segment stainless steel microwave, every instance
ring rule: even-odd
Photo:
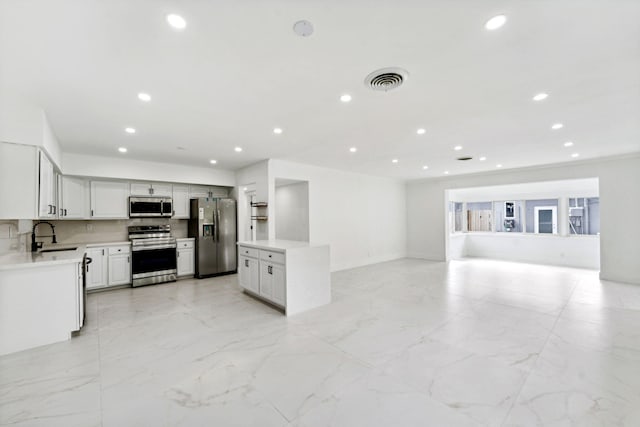
[[[129,218],[152,217],[171,217],[173,213],[173,209],[172,198],[168,197],[129,197]]]

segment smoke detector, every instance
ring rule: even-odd
[[[307,37],[313,34],[314,31],[312,23],[306,20],[299,20],[294,24],[293,29],[296,34],[301,37]]]
[[[408,77],[408,72],[403,69],[395,67],[390,67],[377,70],[369,74],[365,79],[365,85],[370,88],[377,91],[387,91],[395,89],[401,86]]]

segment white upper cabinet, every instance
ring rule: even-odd
[[[99,181],[91,181],[91,218],[96,219],[119,219],[128,218],[128,198],[130,194],[129,186],[129,182]]]
[[[228,197],[229,189],[222,187],[211,186],[199,185],[190,185],[190,198],[223,198]]]
[[[58,215],[59,219],[84,219],[89,217],[89,196],[88,181],[80,178],[65,176],[59,176],[58,181]]]
[[[0,219],[33,219],[38,217],[38,183],[39,155],[37,149],[33,146],[0,142]]]
[[[43,152],[40,152],[39,159],[39,207],[38,214],[39,218],[57,218],[56,186],[56,174],[55,176],[53,165],[48,158]]]
[[[152,185],[152,195],[155,196],[168,197],[172,197],[172,184],[155,183],[153,184]]]
[[[130,188],[132,196],[147,196],[168,197],[172,196],[172,184],[154,183],[144,183],[136,182],[131,184],[131,188]]]
[[[174,214],[173,218],[178,219],[188,219],[190,214],[190,204],[189,185],[173,185],[173,190],[172,194]]]

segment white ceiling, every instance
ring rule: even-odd
[[[65,151],[117,157],[120,145],[128,148],[127,157],[233,170],[269,157],[371,174],[407,178],[494,170],[498,162],[507,168],[571,161],[570,153],[578,152],[581,159],[640,151],[640,2],[634,0],[442,1],[287,1],[31,0],[0,0],[0,89],[22,92],[44,108]],[[373,92],[362,81],[374,69],[391,66],[404,67],[411,75],[403,87],[388,93]],[[293,34],[292,25],[302,18],[314,24],[315,33],[306,39]],[[188,22],[186,30],[177,33],[164,21],[167,13],[180,13]],[[486,20],[500,12],[509,16],[505,27],[489,33],[483,26]],[[139,91],[151,93],[153,100],[145,105],[136,98]],[[550,98],[537,103],[530,100],[537,92],[548,92]],[[345,105],[338,100],[343,93],[352,94],[353,101]],[[459,155],[475,156],[470,162],[455,161]],[[555,121],[566,126],[557,132],[549,129]],[[134,136],[123,132],[127,125],[138,129]],[[567,139],[576,143],[571,149],[562,147]],[[281,136],[272,133],[275,126],[285,129]],[[420,126],[428,130],[424,136],[415,135]]]

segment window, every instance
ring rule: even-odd
[[[495,232],[523,232],[523,201],[496,201],[494,204]]]
[[[492,232],[493,211],[492,202],[473,202],[471,203],[467,203],[467,227],[469,232]]]
[[[568,219],[569,234],[574,235],[598,235],[599,233],[600,220],[599,205],[599,197],[593,197],[589,198],[569,198]]]
[[[450,202],[449,211],[449,216],[450,232],[462,232],[462,224],[463,202]]]
[[[544,199],[542,200],[528,200],[525,202],[526,212],[526,233],[547,234],[557,234],[557,215],[558,199]]]

